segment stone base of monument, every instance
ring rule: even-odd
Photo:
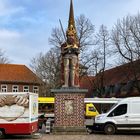
[[[69,134],[78,135],[76,134],[80,135],[79,134],[85,135],[88,134],[87,131],[86,127],[74,127],[63,126],[59,127],[53,127],[52,133],[55,134],[63,134],[61,135]]]
[[[56,134],[86,134],[85,119],[85,109],[84,98],[87,91],[86,89],[72,88],[63,88],[59,89],[52,89],[51,92],[53,92],[55,95],[55,120],[53,129],[53,133]]]

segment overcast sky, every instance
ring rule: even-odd
[[[62,21],[64,28],[67,28],[67,25],[69,13],[69,8],[70,0],[0,0],[0,49],[2,49],[11,61],[11,63],[22,64],[29,65],[31,58],[38,54],[40,52],[44,52],[48,51],[50,47],[48,43],[48,37],[50,37],[52,28],[59,26],[59,18]],[[102,24],[106,25],[109,29],[116,23],[117,19],[121,18],[129,14],[133,15],[137,14],[140,10],[140,0],[73,0],[75,18],[81,14],[84,14],[88,18],[89,18],[96,28],[97,28]]]

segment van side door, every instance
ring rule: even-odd
[[[137,101],[131,101],[130,104],[130,112],[128,116],[129,125],[133,128],[133,127],[137,129],[136,130],[138,129],[139,131],[140,129],[140,107],[139,109],[140,105],[140,101],[139,100]],[[139,129],[138,128],[139,126]]]

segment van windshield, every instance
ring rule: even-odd
[[[118,103],[116,103],[112,105],[111,108],[110,108],[105,112],[107,113],[115,107]]]

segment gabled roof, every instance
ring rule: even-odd
[[[15,82],[20,83],[36,84],[40,84],[44,82],[39,78],[28,68],[24,65],[10,64],[0,64],[0,82],[17,83]]]

